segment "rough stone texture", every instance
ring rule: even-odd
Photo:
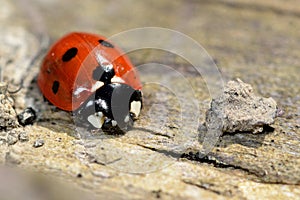
[[[11,89],[17,88],[21,78],[25,76],[24,89],[14,95],[17,114],[30,105],[37,111],[38,119],[34,125],[23,127],[29,139],[9,145],[4,141],[0,146],[0,163],[45,175],[47,183],[59,191],[65,191],[60,185],[49,182],[49,176],[73,188],[66,198],[62,196],[55,199],[74,199],[79,196],[73,191],[88,195],[90,199],[246,199],[297,199],[300,195],[300,145],[299,120],[300,112],[299,45],[300,10],[296,0],[289,3],[277,0],[255,1],[247,2],[238,0],[228,1],[160,1],[155,3],[144,1],[121,2],[95,1],[91,0],[81,1],[16,1],[2,0],[0,8],[0,50],[1,66],[4,66],[4,80],[10,83],[12,79]],[[131,60],[136,65],[152,62],[164,63],[185,77],[176,76],[176,73],[165,73],[159,66],[155,71],[149,70],[140,72],[144,83],[145,106],[133,130],[122,136],[112,136],[86,132],[75,127],[69,113],[61,111],[43,101],[34,79],[39,69],[39,62],[32,65],[28,65],[39,49],[38,34],[44,33],[56,38],[67,32],[74,30],[97,32],[107,36],[129,29],[144,26],[163,26],[183,32],[201,43],[217,63],[224,79],[230,80],[238,77],[250,84],[259,95],[272,97],[285,112],[273,123],[274,132],[265,131],[260,134],[226,134],[221,137],[212,152],[204,157],[199,156],[199,152],[203,147],[199,141],[197,128],[190,129],[205,121],[205,111],[209,108],[210,97],[204,81],[185,60],[167,52],[146,49],[130,53]],[[181,110],[179,96],[200,101]],[[157,82],[162,79],[178,91],[175,95],[169,87],[161,87]],[[38,139],[44,140],[45,144],[39,148],[35,148],[31,145]],[[193,114],[198,111],[202,113],[196,118]],[[193,89],[192,95],[187,85]],[[183,111],[183,120],[179,117]],[[28,26],[32,32],[27,31]]]
[[[14,105],[14,101],[10,96],[7,90],[7,84],[3,82],[0,82],[0,131],[5,130],[9,130],[18,127],[19,124],[17,118],[16,112],[13,107]]]
[[[235,81],[229,81],[224,89],[224,93],[212,100],[210,108],[206,115],[206,126],[213,129],[220,126],[218,123],[220,118],[222,122],[222,126],[220,131],[229,133],[240,132],[247,132],[258,133],[262,132],[265,125],[269,125],[273,124],[276,116],[277,110],[277,104],[273,98],[266,98],[260,97],[255,95],[253,89],[250,85],[243,82],[239,79]]]

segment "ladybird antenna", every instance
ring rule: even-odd
[[[9,90],[7,85],[7,92],[10,94],[14,94],[18,92],[23,88],[24,78],[22,78],[20,82],[19,88],[13,91]]]
[[[40,56],[44,54],[47,49],[47,48],[49,44],[50,40],[48,36],[40,36],[39,41],[40,39],[40,47],[36,54],[33,57],[30,61],[27,68],[28,71],[30,67],[35,64],[35,63],[40,57]],[[13,94],[14,94],[18,92],[24,87],[24,83],[25,77],[23,77],[20,81],[19,86],[20,87],[15,90],[11,91],[12,90],[7,89],[8,93]],[[2,76],[1,78],[2,72],[0,67],[0,80],[2,80]]]

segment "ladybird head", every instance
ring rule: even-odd
[[[132,127],[134,119],[135,121],[140,113],[142,106],[142,94],[140,90],[135,90],[127,84],[115,83],[106,84],[96,90],[95,94],[90,97],[80,108],[78,112],[80,119],[86,121],[92,129],[97,129],[101,128],[105,132],[109,133],[118,134],[123,133]]]

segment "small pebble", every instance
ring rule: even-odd
[[[14,145],[19,139],[19,135],[25,132],[23,128],[15,128],[7,132],[7,136],[6,140],[9,146],[10,145]]]
[[[12,145],[16,143],[17,143],[18,139],[18,138],[12,135],[8,135],[7,137],[7,141],[8,145]]]
[[[29,138],[27,133],[25,132],[21,132],[18,136],[19,141],[24,142],[29,141]]]
[[[27,108],[21,113],[17,116],[19,123],[24,126],[28,125],[32,125],[35,122],[36,118],[36,113],[34,109],[30,107]]]
[[[33,145],[34,148],[38,148],[43,146],[44,144],[44,140],[43,139],[39,139],[35,141]]]

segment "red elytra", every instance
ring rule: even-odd
[[[97,81],[93,79],[93,72],[98,65],[112,65],[117,79],[112,80],[112,83],[117,82],[126,84],[137,90],[141,90],[142,86],[136,70],[128,58],[120,49],[110,42],[104,37],[99,35],[87,33],[73,32],[63,37],[52,46],[44,59],[37,79],[39,87],[45,97],[54,105],[62,110],[73,111],[79,108],[83,102],[94,93],[93,87]]]

